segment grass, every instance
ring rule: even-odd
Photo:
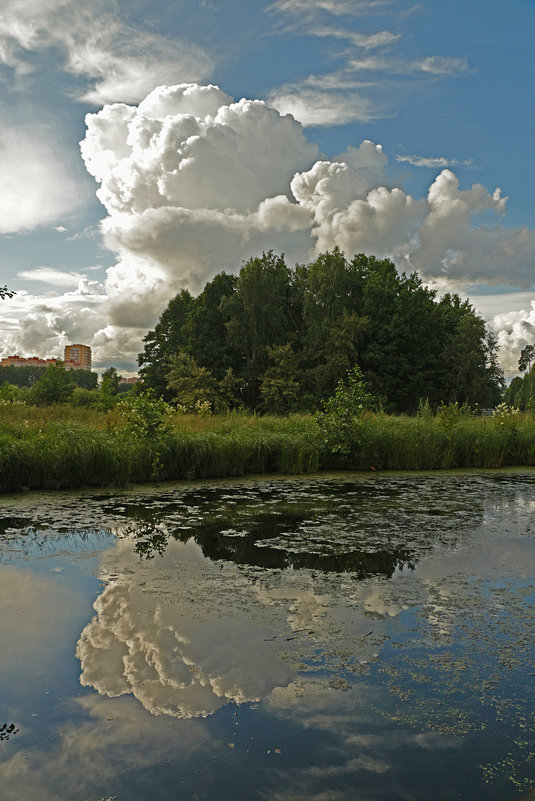
[[[62,405],[40,408],[3,402],[0,406],[0,492],[23,488],[63,488],[85,486],[123,485],[130,482],[234,476],[256,473],[298,474],[326,469],[381,470],[430,470],[462,467],[483,468],[535,464],[535,422],[531,414],[503,415],[493,418],[459,415],[453,418],[430,414],[414,417],[368,414],[354,424],[351,452],[341,455],[327,445],[311,415],[295,415],[284,418],[235,414],[202,416],[177,414],[171,416],[168,429],[158,437],[145,438],[129,433],[123,420],[115,411],[108,413]]]

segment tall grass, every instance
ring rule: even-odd
[[[129,482],[235,476],[257,473],[304,473],[327,469],[378,470],[430,470],[461,467],[484,468],[514,465],[535,465],[535,422],[532,415],[504,415],[500,418],[485,418],[459,415],[451,421],[431,414],[414,417],[368,414],[356,421],[352,451],[347,454],[333,453],[325,444],[313,416],[299,415],[282,418],[232,414],[205,417],[182,415],[171,416],[169,427],[157,438],[142,438],[129,433],[119,415],[64,405],[39,409],[5,402],[0,407],[0,492],[24,488],[64,488],[82,486],[124,485]]]

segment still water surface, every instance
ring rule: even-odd
[[[195,800],[352,801],[507,800],[523,797],[535,783],[535,472],[514,472],[356,475],[155,486],[132,490],[0,497],[0,797],[6,801]]]

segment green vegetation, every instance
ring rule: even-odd
[[[422,396],[435,408],[442,402],[492,407],[500,401],[503,378],[497,363],[497,343],[471,305],[452,293],[437,300],[435,293],[424,286],[416,274],[400,276],[391,260],[358,254],[350,261],[337,249],[320,255],[313,263],[289,268],[282,257],[270,251],[245,263],[236,277],[222,273],[212,279],[196,299],[183,290],[171,300],[153,331],[148,332],[139,362],[144,385],[168,401],[193,409],[198,402],[207,401],[213,411],[241,408],[258,413],[281,414],[319,411],[323,399],[329,397],[351,368],[358,366],[370,391],[386,411],[393,413],[414,413]]]
[[[7,383],[25,389],[31,388],[37,382],[41,380],[46,373],[50,366],[0,366],[0,387]],[[78,387],[90,390],[97,387],[98,375],[90,370],[71,370],[69,373],[74,384]]]
[[[361,254],[348,261],[338,249],[319,256],[315,262],[289,269],[282,258],[270,252],[245,263],[237,277],[222,273],[209,282],[197,299],[184,290],[171,300],[154,330],[147,334],[140,361],[142,380],[133,388],[123,386],[115,368],[106,369],[97,388],[95,374],[88,371],[67,371],[58,363],[45,368],[0,368],[0,492],[25,487],[70,487],[276,472],[299,473],[321,470],[436,469],[462,467],[480,468],[535,464],[535,374],[530,369],[535,350],[529,346],[521,354],[521,368],[528,374],[513,381],[492,418],[478,416],[477,409],[498,404],[504,379],[496,361],[497,344],[469,303],[450,293],[437,301],[416,275],[399,275],[392,262]]]
[[[535,409],[535,366],[522,377],[518,376],[514,378],[504,394],[504,399],[507,404],[515,407],[522,411]],[[526,370],[527,363],[523,369]]]
[[[325,435],[324,419],[302,414],[281,417],[248,415],[234,412],[215,415],[183,414],[158,400],[132,394],[108,412],[65,404],[37,408],[16,400],[0,400],[0,490],[5,491],[27,488],[62,488],[82,486],[124,485],[129,482],[233,476],[275,472],[289,474],[338,469],[371,470],[407,469],[422,470],[461,467],[485,468],[512,465],[535,465],[535,421],[530,413],[517,413],[502,404],[494,417],[473,416],[455,404],[445,405],[434,415],[425,402],[414,417],[394,416],[363,410],[341,421],[350,446],[336,450]]]

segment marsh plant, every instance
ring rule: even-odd
[[[495,416],[484,417],[453,408],[434,411],[423,402],[416,416],[390,415],[370,409],[372,401],[359,373],[354,371],[337,389],[318,415],[296,414],[283,417],[232,412],[205,415],[176,410],[152,395],[129,395],[108,412],[95,408],[59,404],[41,408],[6,399],[0,400],[0,491],[7,491],[23,487],[36,488],[119,485],[132,482],[235,476],[257,473],[303,473],[325,469],[380,470],[424,470],[535,465],[535,420],[532,413],[497,407]]]
[[[168,431],[170,415],[173,411],[172,407],[160,398],[156,398],[150,390],[142,394],[132,395],[125,400],[118,402],[116,408],[123,421],[125,429],[134,435],[143,438],[159,438]]]

